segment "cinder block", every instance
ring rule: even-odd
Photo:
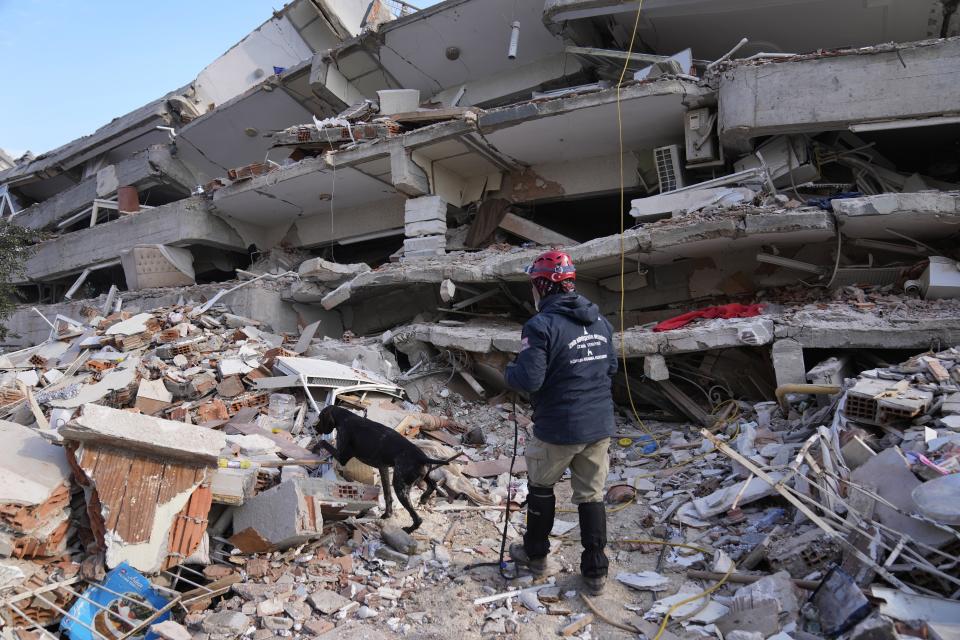
[[[322,533],[323,519],[320,509],[313,503],[312,496],[307,496],[298,481],[287,481],[248,500],[234,512],[233,525],[235,536],[248,536],[262,541],[266,547],[282,549],[307,542]]]
[[[431,220],[446,220],[447,204],[440,196],[424,196],[422,197],[409,199],[405,201],[405,222],[406,224]]]
[[[405,236],[409,238],[415,238],[425,236],[439,235],[444,236],[447,230],[446,220],[427,220],[427,221],[408,223],[405,224]]]
[[[301,544],[322,535],[324,518],[336,520],[360,515],[378,504],[379,491],[377,487],[356,483],[331,481],[319,478],[295,477],[249,499],[234,512],[232,543],[245,552],[257,552],[272,549],[282,549]]]
[[[446,248],[446,239],[445,235],[435,235],[415,238],[408,238],[404,240],[404,257],[418,257],[444,255]]]

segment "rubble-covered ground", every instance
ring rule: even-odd
[[[779,402],[722,401],[712,408],[709,428],[664,420],[662,411],[631,400],[620,405],[607,491],[610,580],[602,597],[581,597],[577,517],[566,480],[559,487],[551,577],[539,582],[498,558],[508,499],[508,542],[521,536],[526,485],[522,452],[532,424],[529,404],[509,393],[484,388],[481,398],[470,383],[468,357],[446,352],[404,370],[380,339],[274,334],[254,319],[233,315],[225,304],[183,300],[180,304],[135,314],[86,308],[81,319],[58,318],[47,342],[3,357],[3,486],[0,516],[4,633],[32,639],[64,630],[71,638],[121,636],[142,624],[168,640],[293,637],[556,637],[836,637],[946,636],[958,608],[956,472],[960,466],[960,348],[926,352],[899,364],[875,359],[878,366],[829,386],[782,395]],[[440,494],[419,507],[420,487],[410,495],[425,523],[408,536],[409,515],[399,506],[387,521],[377,472],[360,464],[332,465],[316,442],[317,408],[332,400],[399,431],[435,458],[463,457],[431,472]],[[518,455],[510,476],[515,425]]]

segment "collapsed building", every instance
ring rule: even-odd
[[[81,329],[85,320],[196,303],[204,313],[225,303],[235,317],[254,319],[273,334],[308,333],[317,340],[348,340],[346,364],[357,361],[357,342],[396,358],[386,378],[426,371],[459,372],[465,392],[488,398],[504,390],[498,372],[519,348],[521,323],[532,313],[524,268],[543,247],[563,248],[577,264],[579,289],[618,327],[617,350],[624,361],[614,392],[654,416],[713,427],[718,409],[731,401],[757,402],[810,391],[804,384],[836,386],[861,371],[960,344],[960,264],[956,249],[960,204],[960,23],[956,3],[936,0],[789,0],[784,2],[560,0],[447,0],[420,11],[395,0],[293,1],[179,89],[51,152],[12,160],[0,174],[0,215],[39,234],[16,284],[25,303],[9,318],[6,348],[16,351]],[[196,501],[208,468],[195,465],[179,501]],[[147,568],[169,567],[165,549],[153,549]],[[164,401],[157,414],[178,422],[186,416]],[[56,384],[40,374],[33,386]]]

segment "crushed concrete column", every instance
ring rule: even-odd
[[[774,342],[771,349],[773,366],[778,386],[786,384],[806,384],[806,369],[804,363],[803,348],[800,343],[792,339],[782,339]]]
[[[412,259],[430,257],[445,254],[446,246],[446,222],[447,204],[440,196],[425,196],[418,198],[408,199],[405,204],[405,224],[404,259]]]
[[[392,183],[399,192],[413,197],[425,195],[430,193],[430,186],[429,179],[423,169],[412,160],[412,152],[406,149],[400,144],[395,144],[390,150],[390,160]]]
[[[644,374],[648,379],[655,381],[669,380],[669,373],[665,358],[661,355],[654,354],[645,356],[643,360]]]
[[[854,376],[853,364],[849,356],[843,355],[839,357],[832,357],[819,363],[813,368],[807,372],[806,377],[810,384],[842,386],[845,378]],[[818,406],[825,406],[831,402],[830,396],[824,395],[816,395]]]

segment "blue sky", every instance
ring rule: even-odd
[[[273,9],[283,7],[284,0],[89,0],[0,0],[0,131],[0,146],[16,157],[29,149],[37,155],[91,132],[115,118],[191,81],[204,67],[269,18]],[[415,0],[409,3],[422,7],[436,3],[431,0]]]

